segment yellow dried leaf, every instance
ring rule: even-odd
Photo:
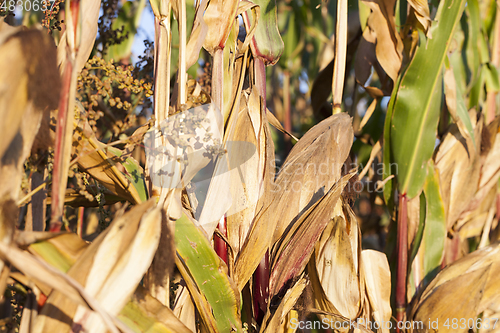
[[[443,202],[445,207],[445,214],[447,221],[447,228],[450,229],[457,220],[462,212],[465,210],[476,192],[480,175],[480,161],[478,153],[480,150],[480,140],[476,140],[476,146],[474,147],[471,140],[466,140],[460,133],[456,125],[452,125],[447,133],[438,149],[435,159],[436,166],[439,171],[439,176],[442,193]],[[482,122],[482,118],[475,124],[473,121],[474,134],[476,138],[481,138]],[[475,112],[470,118],[475,120]]]
[[[370,309],[373,320],[379,323],[388,323],[391,319],[392,311],[390,306],[391,286],[390,268],[385,254],[384,253],[372,250],[363,250],[361,253],[361,262],[363,267],[362,272],[362,278],[364,279],[368,298],[370,305]],[[384,333],[389,333],[389,329],[385,325],[380,329]]]
[[[395,0],[377,0],[375,1],[362,1],[372,10],[367,23],[369,28],[373,33],[376,38],[376,56],[378,61],[384,70],[395,83],[401,66],[402,58],[403,44],[395,25],[394,10]]]

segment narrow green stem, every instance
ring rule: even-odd
[[[399,209],[397,231],[397,254],[398,258],[397,262],[396,285],[396,320],[399,322],[403,320],[405,315],[406,307],[407,260],[408,254],[408,245],[407,200],[406,194],[400,194],[399,199]],[[400,332],[399,327],[396,332]]]

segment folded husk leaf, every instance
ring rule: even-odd
[[[414,320],[421,320],[424,324],[424,329],[416,332],[424,332],[429,329],[427,324],[432,321],[439,320],[439,332],[467,332],[468,329],[455,328],[451,326],[453,317],[459,319],[464,318],[466,322],[471,318],[475,321],[479,314],[499,300],[500,281],[497,277],[500,273],[500,247],[498,243],[473,252],[453,263],[440,272],[424,291],[411,310],[410,318]],[[450,327],[442,326],[448,318]]]

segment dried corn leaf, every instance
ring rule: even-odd
[[[274,305],[272,300],[264,317],[262,326],[260,331],[264,333],[285,332],[289,325],[285,320],[295,304],[308,284],[308,280],[302,276],[300,279],[289,288],[281,299],[278,299],[279,303]],[[271,310],[271,306],[277,306],[276,310]]]
[[[500,177],[500,135],[497,134],[500,130],[500,117],[498,117],[488,125],[487,129],[491,137],[489,146],[491,147],[482,165],[480,177],[477,191],[470,204],[469,209],[473,209],[477,207],[492,188],[496,186]]]
[[[191,333],[192,331],[185,326],[174,314],[170,308],[166,307],[148,293],[143,287],[139,286],[133,296],[131,301],[125,306],[117,317],[135,332],[154,333],[154,332],[163,333]]]
[[[208,32],[208,26],[205,21],[203,17],[203,13],[206,8],[208,1],[204,0],[199,2],[202,3],[197,7],[190,36],[186,46],[186,69],[188,69],[194,64],[198,61],[199,55],[207,34]]]
[[[79,236],[73,233],[58,234],[50,233],[53,235],[48,239],[41,239],[28,246],[28,251],[37,257],[43,260],[53,267],[58,269],[63,272],[67,272],[74,263],[78,259],[88,246],[89,244],[81,239]]]
[[[100,0],[85,0],[65,3],[65,23],[66,29],[58,46],[58,61],[62,78],[62,90],[60,96],[59,109],[57,113],[57,123],[56,127],[52,179],[52,192],[53,202],[51,206],[51,231],[59,231],[62,225],[61,218],[63,214],[64,196],[66,190],[71,157],[74,115],[77,85],[77,74],[83,68],[94,45],[97,32],[97,23],[99,16]]]
[[[362,304],[362,297],[361,292],[363,289],[360,279],[359,263],[361,250],[360,245],[360,232],[356,217],[348,205],[339,200],[336,204],[332,214],[331,219],[315,247],[315,264],[319,281],[322,289],[328,301],[338,310],[338,314],[351,319],[355,319],[360,311],[359,311]],[[326,307],[325,311],[332,310]],[[314,291],[318,294],[318,289]]]
[[[499,301],[500,282],[497,277],[500,272],[500,247],[498,243],[473,252],[451,264],[438,274],[425,290],[411,311],[411,317],[415,320],[422,320],[425,324],[439,319],[439,332],[451,332],[468,331],[468,329],[458,330],[455,326],[444,327],[443,324],[448,318],[451,325],[452,318],[465,318],[466,323],[469,318],[475,318],[483,311]]]
[[[18,208],[16,204],[13,200],[5,200],[0,202],[0,243],[4,244],[5,246],[9,246],[11,244],[14,237],[14,233],[16,228],[16,224],[18,212]],[[9,275],[10,271],[10,266],[6,264],[3,260],[0,260],[0,295],[4,295],[7,284],[7,279]],[[4,296],[1,297],[5,300]]]
[[[446,103],[449,112],[461,133],[462,137],[472,140],[474,146],[476,140],[472,126],[472,123],[468,113],[460,86],[456,81],[453,69],[449,63],[448,59],[445,59],[446,70],[444,76],[444,83]]]
[[[0,36],[0,116],[2,120],[0,124],[0,131],[2,135],[2,140],[0,144],[0,182],[3,186],[0,190],[0,198],[9,197],[17,201],[24,170],[24,162],[30,153],[44,113],[57,107],[60,84],[60,78],[57,70],[55,49],[50,38],[40,30],[2,29]]]
[[[231,0],[218,0],[214,1],[210,1],[204,12],[203,17],[208,27],[208,30],[203,46],[211,55],[217,49],[222,49],[224,48],[234,22],[236,18],[236,12],[238,7],[239,1]]]
[[[63,294],[74,302],[78,303],[95,310],[101,317],[112,332],[117,333],[119,332],[113,324],[113,319],[97,300],[90,295],[78,282],[42,261],[12,245],[8,245],[0,242],[0,256],[4,261],[8,261],[29,278],[35,281],[38,281],[54,289]],[[39,316],[33,332],[41,332],[37,326],[40,317]]]
[[[385,254],[374,250],[363,250],[361,253],[361,263],[363,267],[362,272],[363,272],[362,277],[365,281],[366,291],[370,305],[370,311],[372,319],[380,323],[386,323],[390,321],[392,313],[390,302],[391,288],[391,283],[390,268]],[[379,330],[384,333],[388,333],[389,329],[384,325],[380,325],[384,327]]]
[[[415,15],[417,19],[420,23],[424,29],[424,30],[430,39],[432,37],[429,32],[429,27],[430,29],[431,23],[430,12],[428,2],[424,0],[409,0],[408,2],[415,11]]]
[[[475,193],[478,185],[480,174],[480,161],[478,153],[480,150],[480,143],[477,139],[476,146],[472,146],[472,141],[465,138],[461,135],[456,125],[452,125],[438,149],[435,159],[436,166],[439,172],[442,197],[444,204],[447,223],[447,229],[450,229],[468,205]],[[482,127],[482,119],[475,124],[473,122],[474,134],[476,138],[480,138]],[[472,119],[476,118],[473,113]]]
[[[265,205],[272,187],[274,166],[274,146],[267,121],[266,113],[261,112],[260,102],[256,90],[254,88],[248,100],[248,106],[244,97],[238,117],[233,119],[236,123],[228,137],[229,142],[239,143],[229,146],[227,154],[230,166],[235,171],[231,173],[231,181],[232,205],[227,213],[227,231],[228,239],[236,257],[240,251],[246,239],[252,223],[256,215]],[[236,276],[234,280],[239,281],[241,277]],[[242,145],[243,141],[249,144]],[[246,263],[252,266],[254,264]]]
[[[469,332],[468,327],[453,326],[452,323],[453,318],[462,318],[466,321],[472,318],[474,320],[477,315],[477,311],[488,273],[488,268],[486,267],[466,274],[463,274],[435,289],[433,293],[427,298],[423,299],[419,305],[413,318],[413,320],[422,322],[424,327],[415,331],[418,332],[427,332],[434,328],[438,328],[440,332]],[[433,321],[438,321],[438,327],[431,327]],[[446,319],[450,325],[445,327]]]
[[[265,205],[257,211],[255,219],[251,225],[250,230],[235,265],[235,279],[240,290],[242,289],[270,246],[276,242],[293,219],[306,210],[308,206],[316,203],[321,196],[320,192],[331,188],[335,181],[340,178],[341,168],[348,154],[352,141],[352,128],[350,118],[345,114],[339,114],[330,117],[311,129],[298,141],[285,162],[276,182],[272,187],[270,196]],[[270,230],[275,230],[273,234]]]
[[[481,233],[484,227],[490,210],[496,208],[497,200],[497,193],[498,189],[496,187],[492,187],[490,191],[483,199],[475,209],[471,210],[467,209],[467,210],[463,212],[456,224],[456,230],[458,230],[461,239],[466,239],[472,237],[479,236]]]
[[[176,298],[174,303],[173,312],[176,317],[193,332],[195,332],[197,326],[195,313],[196,309],[189,292],[188,288],[182,285],[177,291]]]
[[[298,276],[305,268],[314,249],[315,244],[320,238],[321,234],[332,218],[333,209],[343,190],[349,180],[355,173],[355,171],[351,171],[328,190],[329,191],[313,204],[291,224],[283,236],[273,249],[269,290],[271,297],[283,292],[287,284]]]
[[[98,300],[103,307],[113,315],[117,315],[131,296],[151,263],[159,241],[161,221],[161,214],[159,209],[153,209],[154,201],[151,200],[140,205],[113,221],[111,225],[90,245],[67,273],[84,286],[86,291]],[[104,328],[100,319],[93,314],[89,314],[85,308],[81,307],[67,299],[66,295],[55,291],[49,297],[46,305],[38,318],[36,326],[39,331],[53,331],[64,332],[79,325],[89,328],[93,332],[102,332]]]
[[[342,167],[349,153],[353,138],[353,131],[350,117],[344,113],[331,116],[309,130],[294,146],[280,171],[276,180],[275,198],[269,209],[269,213],[274,217],[268,229],[275,228],[272,244],[279,239],[292,220],[308,205],[315,194],[322,188],[326,191],[340,178]]]
[[[134,203],[140,203],[147,200],[147,193],[144,174],[142,168],[132,157],[122,157],[122,151],[113,147],[107,147],[98,140],[87,122],[81,122],[76,126],[73,140],[76,151],[78,155],[77,159],[77,163],[79,167],[87,172],[113,193]]]
[[[378,0],[374,1],[363,1],[372,11],[367,22],[368,28],[376,38],[376,56],[378,61],[384,70],[394,82],[396,82],[401,65],[402,59],[403,43],[396,29],[394,15],[394,10],[395,0]]]
[[[135,332],[191,332],[177,318],[170,309],[164,306],[150,295],[147,292],[143,287],[139,286],[136,290],[132,298],[116,317]],[[62,272],[66,272],[76,261],[84,249],[90,245],[75,234],[60,234],[40,232],[41,233],[29,233],[23,232],[17,237],[17,241],[22,240],[25,245],[36,239],[37,241],[29,246],[28,250],[33,253],[38,257]],[[48,290],[49,293],[51,288],[44,288],[42,291]],[[41,283],[37,280],[37,287]]]

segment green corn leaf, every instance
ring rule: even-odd
[[[466,106],[462,91],[461,86],[456,78],[454,69],[451,66],[449,59],[445,57],[445,67],[446,67],[444,79],[445,84],[446,102],[450,113],[453,119],[457,124],[463,136],[466,137],[468,134],[475,146],[475,138],[470,117]]]
[[[421,246],[423,253],[423,270],[424,284],[428,284],[437,274],[443,258],[444,250],[444,246],[447,234],[444,204],[440,193],[439,178],[438,172],[431,161],[428,166],[428,175],[424,187],[424,193],[426,201],[426,218]]]
[[[224,263],[215,252],[203,231],[194,224],[184,213],[175,223],[175,240],[177,252],[176,264],[184,279],[205,326],[211,332],[242,332],[241,321],[239,312],[240,306],[239,292],[234,284],[227,274],[227,268]]]
[[[127,180],[132,184],[140,200],[139,202],[144,202],[148,200],[148,193],[145,181],[145,177],[144,172],[142,168],[136,160],[130,157],[127,157],[124,162],[121,163],[125,170],[124,175]],[[121,150],[111,147],[110,146],[108,149],[108,151],[120,158],[123,152]]]
[[[428,167],[428,173],[420,199],[421,206],[420,217],[420,225],[416,237],[415,245],[412,252],[411,260],[414,261],[412,265],[412,272],[409,277],[412,294],[416,291],[414,287],[424,288],[439,272],[444,253],[444,246],[447,233],[444,204],[440,193],[439,176],[438,171],[434,166],[433,162],[429,160]]]
[[[442,99],[442,80],[444,59],[455,28],[460,19],[465,4],[465,0],[458,1],[448,0],[442,2],[435,21],[431,28],[432,39],[425,39],[424,35],[420,32],[420,44],[411,63],[403,74],[400,83],[394,90],[392,97],[395,103],[391,103],[388,115],[392,113],[392,117],[386,117],[386,130],[389,121],[390,135],[390,140],[385,142],[385,150],[391,149],[392,160],[397,166],[397,174],[400,192],[407,195],[409,199],[418,195],[424,184],[427,171],[426,164],[431,157],[434,149],[436,134],[436,130],[439,118]]]

